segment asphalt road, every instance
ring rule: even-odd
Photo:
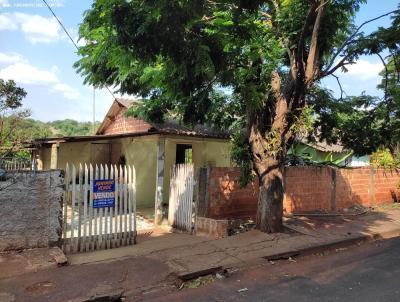
[[[273,301],[286,302],[293,301],[297,302],[308,301],[361,301],[365,302],[372,301],[400,301],[400,238],[390,240],[366,244],[354,247],[332,251],[324,255],[313,255],[291,261],[283,260],[273,264],[267,262],[261,265],[234,273],[226,279],[215,281],[207,285],[193,289],[185,289],[169,293],[160,293],[151,298],[147,297],[146,301],[247,301]]]

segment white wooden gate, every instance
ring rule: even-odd
[[[168,222],[172,226],[177,229],[184,231],[191,232],[194,220],[193,211],[194,208],[193,203],[194,171],[193,164],[179,164],[172,166],[171,172],[169,202]]]
[[[63,230],[62,235],[64,252],[69,253],[91,251],[101,249],[107,249],[134,244],[136,243],[136,179],[135,168],[131,166],[102,165],[93,167],[91,164],[80,165],[77,169],[74,165],[69,166],[68,163],[65,170],[65,188],[63,204]],[[94,180],[115,180],[115,207],[93,208],[93,186]]]

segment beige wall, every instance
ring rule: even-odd
[[[44,147],[42,148],[41,148],[39,156],[40,156],[41,165],[38,166],[41,166],[42,170],[48,170],[50,169],[51,155],[51,147]]]
[[[158,136],[146,136],[148,137],[127,138],[121,139],[121,155],[125,156],[127,165],[134,165],[136,170],[137,205],[139,207],[154,207],[155,192],[156,186],[156,173],[157,151],[157,146]]]
[[[58,150],[58,168],[64,169],[67,163],[71,165],[73,164],[77,166],[81,163],[91,163],[91,142],[77,142],[75,143],[61,143]]]
[[[105,164],[110,164],[110,154],[111,146],[108,141],[101,141],[99,142],[83,142],[61,143],[59,144],[58,153],[58,162],[57,169],[64,169],[67,163],[76,165],[77,167],[80,163]],[[43,170],[48,170],[51,166],[51,147],[43,147],[41,150],[41,157]]]
[[[232,166],[230,158],[230,141],[228,140],[194,138],[178,136],[167,136],[165,150],[166,148],[164,176],[163,197],[163,201],[168,204],[170,179],[170,171],[176,160],[176,144],[188,144],[192,145],[193,161],[195,168],[210,165],[218,167],[228,167]]]

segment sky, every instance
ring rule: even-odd
[[[24,88],[28,94],[24,101],[25,107],[32,109],[32,117],[44,121],[48,121],[69,118],[81,121],[91,121],[93,117],[93,88],[83,85],[83,79],[78,75],[73,67],[74,62],[78,60],[75,48],[51,13],[41,0],[0,0],[0,79],[14,79],[18,85]],[[380,80],[378,74],[383,67],[378,57],[361,57],[357,64],[350,66],[347,74],[335,73],[340,77],[343,88],[347,95],[357,95],[363,92],[373,95],[382,95],[375,87]],[[78,42],[78,28],[85,10],[89,9],[93,0],[47,0],[74,40]],[[367,4],[363,5],[354,22],[358,25],[367,20],[397,8],[398,0],[369,0]],[[95,114],[96,120],[102,120],[113,100],[112,96],[105,90],[95,90],[96,107]],[[391,20],[387,17],[366,25],[363,29],[366,33],[373,31],[379,26],[387,26]],[[338,96],[341,93],[335,78],[328,78],[322,82]]]

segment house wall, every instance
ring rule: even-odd
[[[121,155],[125,156],[127,166],[128,165],[134,165],[136,172],[136,179],[137,207],[154,207],[156,183],[157,144],[158,136],[145,136],[147,137],[125,138],[120,140],[121,146]]]
[[[92,161],[91,156],[91,142],[76,142],[74,143],[64,143],[60,144],[58,151],[58,168],[65,169],[67,163],[71,165],[79,166],[80,163],[84,164],[85,163],[89,164],[90,163],[97,163]]]
[[[286,167],[284,175],[285,188],[284,211],[288,213],[315,212],[313,211],[331,212],[341,211],[354,205],[373,206],[398,201],[400,196],[400,172],[395,170],[373,169],[369,168],[337,169],[326,167],[299,167]],[[237,218],[255,218],[257,208],[258,188],[257,180],[244,188],[240,188],[238,181],[240,173],[239,168],[212,168],[208,170],[207,190],[207,198],[199,198],[206,203],[205,217],[216,219]]]
[[[60,143],[58,149],[58,160],[57,169],[64,169],[67,163],[77,166],[81,163],[104,164],[109,164],[111,156],[110,155],[111,146],[109,141],[103,141],[92,143],[94,142],[82,142]],[[51,147],[41,147],[40,156],[41,166],[42,170],[47,170],[51,169]]]
[[[216,167],[224,167],[232,165],[230,158],[230,140],[210,139],[212,138],[203,139],[179,136],[167,136],[165,143],[165,167],[164,174],[163,197],[164,203],[168,203],[169,197],[170,176],[171,170],[176,161],[176,144],[188,144],[192,145],[192,149],[193,163],[196,168],[201,167],[205,167],[208,165]]]
[[[42,170],[48,170],[50,169],[51,157],[51,148],[49,147],[42,147],[39,154],[40,158],[39,159],[41,163],[42,164],[38,166],[40,166]]]

